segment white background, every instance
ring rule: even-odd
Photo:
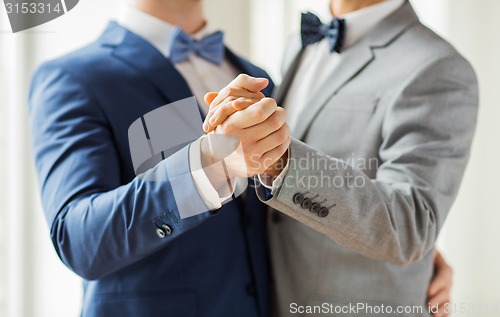
[[[50,243],[47,226],[39,204],[38,189],[35,183],[27,132],[26,95],[31,72],[41,61],[61,55],[96,38],[121,5],[121,0],[82,0],[74,10],[60,18],[40,27],[15,35],[11,34],[3,6],[0,12],[0,167],[0,286],[0,316],[17,317],[79,317],[81,297],[80,280],[59,261]],[[441,235],[439,245],[455,269],[454,302],[459,303],[496,303],[500,306],[500,236],[499,232],[500,208],[497,200],[500,196],[500,111],[498,94],[500,82],[500,42],[498,34],[500,27],[500,0],[413,0],[414,4],[424,22],[450,41],[471,61],[479,75],[481,91],[481,106],[478,127],[470,163],[460,194]],[[328,14],[326,0],[207,0],[206,6],[212,24],[226,30],[228,45],[269,71],[279,81],[280,60],[286,37],[298,28],[299,12],[308,8],[327,18]],[[500,316],[500,307],[497,311],[480,317]],[[458,313],[454,316],[478,316]]]

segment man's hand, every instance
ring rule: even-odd
[[[281,131],[273,130],[268,121],[258,121],[262,106],[264,105],[258,104],[262,101],[276,107],[276,116],[285,111],[281,108],[277,107],[276,103],[273,99],[265,98],[260,91],[268,85],[268,80],[264,78],[254,78],[245,74],[241,74],[219,93],[215,92],[209,93],[205,96],[205,101],[210,108],[203,126],[204,130],[208,133],[218,129],[221,125],[221,133],[228,133],[227,128],[224,128],[227,120],[235,122],[235,120],[249,127],[249,124],[260,125],[255,127],[255,132],[265,132],[267,127],[274,134],[273,138],[279,138],[281,134],[286,132],[287,136],[287,143],[280,146],[290,145],[288,126],[284,122]],[[250,153],[248,145],[245,149],[241,149],[246,152],[239,155],[245,157],[247,165],[251,169],[247,172],[250,175],[257,171],[256,165],[267,169],[257,174],[267,174],[275,176],[279,175],[283,167],[287,165],[288,157],[288,150],[282,151],[282,155],[276,158],[274,154],[279,151],[267,153]],[[260,140],[259,145],[265,146],[266,143],[273,142],[271,137],[268,141]],[[254,149],[259,152],[259,147]],[[242,120],[248,121],[246,124]],[[257,116],[253,113],[258,112]],[[269,117],[270,120],[276,120]],[[258,160],[262,160],[257,164]]]
[[[212,162],[216,162],[224,159],[226,177],[230,178],[235,177],[251,177],[265,172],[287,152],[290,142],[288,125],[286,123],[286,114],[285,110],[277,106],[275,100],[268,98],[263,98],[256,102],[245,99],[246,108],[242,110],[234,110],[232,115],[221,124],[216,126],[214,134],[220,135],[230,136],[239,141],[238,149],[228,156],[219,158],[217,156],[219,152],[225,152],[216,149],[226,145],[220,143],[215,146],[211,146],[213,150],[207,153],[207,147],[202,147],[202,157],[206,158],[210,157]],[[229,109],[234,101],[230,96],[222,101],[220,106]]]
[[[446,317],[450,314],[446,312],[444,305],[450,303],[452,282],[453,282],[453,273],[452,269],[438,251],[436,251],[434,257],[434,265],[435,275],[429,287],[428,292],[428,302],[430,307],[434,307],[439,304],[439,311],[436,313],[434,313],[434,317]]]
[[[244,74],[241,74],[226,87],[218,93],[210,93],[205,96],[205,101],[209,106],[209,111],[207,115],[203,126],[204,130],[208,133],[214,130],[219,125],[224,122],[227,118],[236,112],[245,109],[265,97],[260,91],[266,87],[270,82],[264,78],[254,78]]]

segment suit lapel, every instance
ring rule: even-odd
[[[280,86],[276,90],[274,94],[275,99],[279,105],[283,105],[284,102],[289,89],[292,83],[300,64],[304,51],[302,47],[301,40],[299,36],[290,39],[285,51],[285,53],[283,57],[282,68],[283,79]]]
[[[300,64],[304,50],[302,48],[296,55],[293,60],[285,75],[281,84],[274,95],[275,99],[279,105],[283,105],[287,94],[295,76]]]
[[[190,97],[193,95],[187,83],[170,61],[166,58],[153,46],[147,41],[117,24],[113,22],[111,22],[101,38],[102,45],[114,47],[112,54],[117,58],[136,70],[147,78],[169,102],[173,102]]]
[[[292,132],[292,136],[299,139],[304,137],[311,123],[324,106],[328,100],[340,90],[345,85],[361,73],[375,58],[374,49],[380,49],[388,46],[400,35],[419,20],[409,2],[406,2],[402,7],[385,19],[359,42],[347,49],[342,54],[344,55],[341,63],[332,74],[330,74],[315,94],[311,98],[307,105],[300,114],[296,127]]]
[[[333,95],[345,84],[363,70],[374,58],[373,53],[369,45],[364,40],[363,43],[359,43],[351,48],[342,53],[346,55],[344,56],[341,64],[336,68],[334,73],[330,74],[310,100],[307,105],[302,111],[296,126],[292,132],[292,136],[296,138],[301,139],[304,135],[312,121],[317,114],[329,98]]]

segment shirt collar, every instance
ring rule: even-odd
[[[173,37],[178,27],[155,17],[136,8],[130,5],[124,5],[120,11],[117,21],[120,25],[126,28],[130,31],[140,36],[149,42],[154,46],[167,58],[169,58]],[[200,40],[211,32],[209,25],[207,23],[201,30],[190,36],[194,38]]]
[[[339,17],[345,19],[346,26],[346,30],[344,43],[344,47],[351,46],[357,42],[379,23],[403,5],[406,0],[386,0],[380,3],[372,5],[363,9],[352,12]]]

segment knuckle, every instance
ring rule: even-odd
[[[279,131],[279,140],[280,144],[282,144],[288,141],[289,137],[289,134],[287,130],[285,129],[281,129],[283,130]]]
[[[281,107],[278,107],[276,111],[283,119],[284,117],[285,122],[286,121],[287,115],[287,113],[285,109]]]
[[[220,94],[223,100],[227,102],[228,98],[230,98],[233,93],[234,95],[234,89],[235,88],[227,86],[229,87],[224,88]]]
[[[218,98],[222,100],[226,99],[227,93],[230,88],[231,87],[227,86],[223,88],[219,93]]]
[[[288,136],[285,142],[282,144],[283,148],[283,153],[287,151],[285,150],[288,150],[289,146],[290,148],[291,140],[289,136]]]
[[[249,78],[250,77],[246,74],[242,73],[243,74],[240,74],[236,77],[240,80],[245,80]]]
[[[229,86],[223,88],[219,95],[222,101],[227,101],[227,98],[230,97],[233,90],[233,88]]]
[[[285,122],[283,126],[284,132],[285,133],[288,138],[290,134],[290,129],[287,123]]]
[[[272,127],[276,130],[281,128],[283,126],[283,122],[281,118],[277,115],[276,114],[270,117],[270,123]]]
[[[226,104],[221,108],[219,115],[218,113],[218,118],[220,119],[222,117],[227,117],[230,113],[231,115],[231,111],[233,108],[233,104],[234,103],[230,102]]]
[[[267,105],[270,107],[274,108],[274,109],[278,108],[276,101],[273,98],[265,97],[261,99],[263,100],[262,101]]]
[[[261,107],[255,107],[254,110],[254,115],[256,119],[261,120],[261,121],[265,119],[266,111]]]
[[[288,147],[288,142],[285,142],[283,143],[279,146],[281,154],[280,153],[280,157],[283,153],[284,152],[285,152]]]
[[[222,132],[225,134],[234,134],[235,130],[236,132],[236,127],[234,123],[232,122],[227,122],[223,124],[222,128]]]

